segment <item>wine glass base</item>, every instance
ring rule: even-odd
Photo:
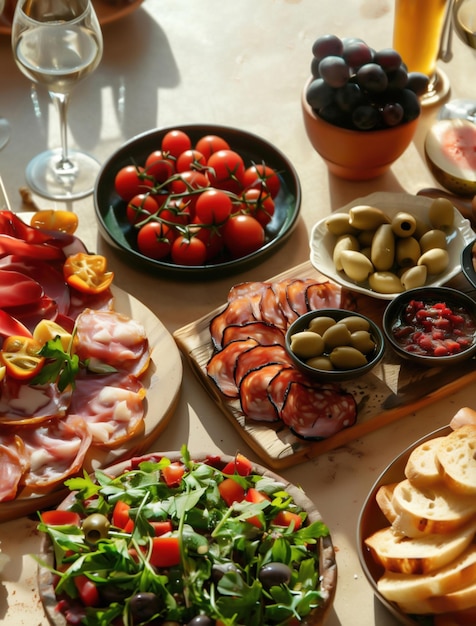
[[[438,67],[433,78],[430,82],[427,92],[420,97],[420,104],[423,106],[431,106],[439,103],[450,93],[450,82],[446,74]]]
[[[456,99],[448,102],[441,108],[438,114],[438,119],[444,120],[445,119],[467,119],[476,124],[476,100],[466,99]]]
[[[44,151],[32,159],[26,167],[26,179],[29,186],[35,193],[49,199],[68,201],[85,197],[93,193],[95,182],[101,166],[99,162],[89,154],[75,150],[69,151],[69,166],[61,166],[61,149]]]
[[[8,120],[4,118],[0,118],[0,149],[2,149],[8,142],[10,138],[11,130],[10,124],[9,124]]]

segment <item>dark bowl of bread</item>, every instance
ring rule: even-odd
[[[359,516],[357,541],[359,558],[364,573],[376,596],[401,623],[410,626],[467,626],[476,624],[476,411],[466,408],[458,411],[447,427],[443,427],[420,439],[400,454],[382,473],[369,493]]]

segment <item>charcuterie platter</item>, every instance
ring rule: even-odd
[[[224,396],[207,373],[207,365],[214,352],[209,324],[227,307],[223,305],[200,319],[176,331],[174,337],[179,347],[190,363],[197,376],[220,407],[224,415],[259,456],[270,466],[277,469],[289,467],[346,444],[392,422],[465,386],[476,379],[476,372],[472,360],[457,367],[422,369],[400,358],[388,348],[383,359],[372,371],[353,381],[346,381],[341,384],[343,391],[353,396],[357,406],[357,418],[354,424],[327,438],[310,440],[297,437],[282,421],[269,422],[248,420],[245,416],[238,400]],[[341,296],[351,302],[357,312],[366,315],[380,325],[386,302],[358,293],[346,292],[344,287]],[[273,283],[290,279],[329,281],[311,266],[309,261],[271,279]],[[454,279],[460,289],[468,291],[472,288],[461,275]],[[231,289],[235,291],[240,287],[236,286]]]
[[[8,285],[3,284],[0,419],[1,425],[2,487],[0,502],[0,521],[15,519],[56,503],[64,496],[63,478],[84,471],[89,472],[144,452],[168,424],[177,403],[182,381],[182,365],[180,353],[171,335],[152,311],[126,292],[112,285],[99,294],[81,294],[59,278],[58,270],[38,258],[35,266],[29,259],[32,253],[54,256],[57,267],[62,261],[54,242],[67,241],[81,248],[80,240],[51,234],[35,235],[36,228],[24,230],[15,214],[3,213],[4,229],[17,228],[16,236],[2,234],[2,244],[25,254],[22,258],[7,254],[2,256],[2,280],[15,279],[14,288],[8,293]],[[87,262],[99,257],[86,253],[66,257],[68,261],[85,257]],[[60,378],[67,370],[65,363],[71,368],[78,363],[74,377]],[[32,377],[26,368],[41,361],[39,373]],[[36,343],[51,352],[25,352]],[[37,336],[38,329],[51,330],[50,338]],[[11,305],[28,297],[30,301],[22,307]],[[61,368],[51,377],[51,367],[60,364]],[[67,325],[74,319],[74,329],[66,331]],[[68,348],[59,347],[67,336]],[[39,288],[40,296],[37,303],[35,293]],[[24,317],[13,318],[13,311]],[[89,354],[80,354],[85,347]],[[32,236],[37,242],[26,241]],[[25,213],[23,221],[30,221]]]

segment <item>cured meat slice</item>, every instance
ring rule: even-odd
[[[222,347],[223,332],[227,326],[241,324],[255,320],[251,303],[247,297],[241,297],[233,300],[228,303],[225,309],[213,318],[210,323],[210,332],[213,345],[219,351]]]
[[[234,373],[236,386],[239,387],[242,380],[248,372],[268,364],[282,364],[292,366],[292,361],[284,347],[278,344],[265,346],[258,345],[243,352],[238,356]]]
[[[322,282],[316,282],[306,287],[306,297],[307,305],[309,310],[317,310],[323,308],[343,308],[342,303],[342,291],[340,287],[329,281]]]
[[[228,326],[223,333],[222,343],[223,347],[233,341],[252,338],[262,345],[270,345],[277,344],[285,346],[285,334],[281,329],[272,324],[262,321],[254,321],[240,325],[236,324]]]
[[[96,311],[104,311],[113,310],[114,308],[113,304],[114,298],[111,290],[107,289],[97,294],[90,294],[82,293],[76,290],[72,289],[70,291],[70,303],[67,314],[72,320],[76,320],[79,315],[86,309],[92,309]]]
[[[214,382],[220,391],[227,397],[234,398],[238,398],[238,388],[236,384],[234,375],[237,359],[240,354],[259,344],[255,339],[248,338],[246,339],[233,341],[226,345],[223,349],[212,356],[207,365],[207,374]]]
[[[242,379],[239,390],[240,394],[240,404],[243,412],[247,418],[258,421],[273,422],[278,421],[280,417],[274,405],[270,400],[267,390],[270,382],[278,373],[282,368],[287,367],[283,364],[269,364],[251,371]]]
[[[283,330],[285,330],[288,326],[287,320],[280,306],[277,294],[272,284],[269,284],[267,288],[263,291],[260,304],[260,319],[274,325]]]
[[[117,369],[139,376],[144,372],[149,363],[150,356],[148,342],[144,327],[136,321],[126,316],[113,311],[96,311],[87,309],[78,316],[77,323],[77,332],[78,342],[76,351],[81,360],[96,359]]]
[[[24,444],[20,437],[13,435],[3,435],[0,439],[0,502],[12,500],[16,497],[19,484],[24,474],[28,468],[28,462],[26,456]]]
[[[271,401],[275,406],[279,414],[284,403],[284,402],[289,385],[293,382],[297,382],[308,385],[310,384],[309,379],[295,367],[294,366],[282,369],[281,369],[275,377],[270,382],[268,389],[268,394]]]
[[[37,301],[33,304],[27,304],[14,307],[5,307],[5,312],[6,312],[25,326],[32,333],[39,322],[40,322],[44,319],[55,321],[57,319],[58,311],[57,303],[49,296],[45,294]]]
[[[298,316],[296,312],[292,309],[288,300],[287,294],[287,290],[290,283],[296,279],[286,279],[277,282],[273,284],[272,288],[276,295],[277,302],[280,309],[286,321],[286,327],[296,320]]]
[[[254,282],[250,281],[237,284],[231,288],[228,294],[227,300],[230,301],[238,298],[245,297],[249,297],[259,295],[268,287],[269,283],[265,282]]]
[[[315,280],[309,278],[307,279],[296,279],[288,283],[286,289],[286,295],[290,308],[295,312],[298,317],[308,312],[308,304],[306,294],[307,287],[317,284]]]
[[[60,419],[53,419],[37,427],[27,427],[18,431],[21,438],[24,442],[29,461],[29,469],[24,478],[24,485],[34,492],[41,491],[48,489],[53,485],[63,482],[67,477],[77,473],[81,469],[86,454],[91,444],[91,437],[83,420],[78,419],[65,421]]]
[[[116,447],[136,434],[143,425],[145,389],[139,380],[135,377],[123,372],[102,376],[84,374],[76,379],[76,385],[66,421],[75,420],[78,416],[85,422],[88,431],[92,437],[93,444],[108,448]]]
[[[357,415],[357,409],[355,400],[352,394],[332,389],[317,387],[311,387],[298,382],[290,382],[280,416],[283,421],[297,436],[307,439],[322,439],[330,437],[343,429],[351,426],[355,423]]]
[[[70,403],[71,391],[59,392],[57,386],[53,384],[38,386],[32,386],[25,382],[18,381],[5,377],[0,384],[0,423],[5,425],[9,424],[20,425],[39,423],[53,417],[64,416]]]

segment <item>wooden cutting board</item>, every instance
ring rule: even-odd
[[[389,346],[381,363],[368,374],[353,381],[342,383],[342,387],[353,394],[358,404],[358,416],[356,424],[327,439],[316,441],[309,441],[298,438],[281,422],[273,423],[256,422],[246,419],[242,412],[238,401],[224,398],[206,373],[206,365],[213,352],[209,329],[210,321],[224,308],[225,304],[200,319],[176,331],[173,336],[183,354],[206,389],[218,404],[224,415],[237,430],[249,446],[272,468],[280,469],[292,466],[350,442],[388,424],[465,386],[476,379],[476,370],[473,360],[445,370],[441,368],[421,368],[398,357]],[[387,302],[357,293],[355,297],[357,311],[369,317],[380,325]],[[275,281],[287,278],[323,278],[313,267],[309,261],[271,279]],[[461,274],[449,285],[464,291],[474,290]]]

